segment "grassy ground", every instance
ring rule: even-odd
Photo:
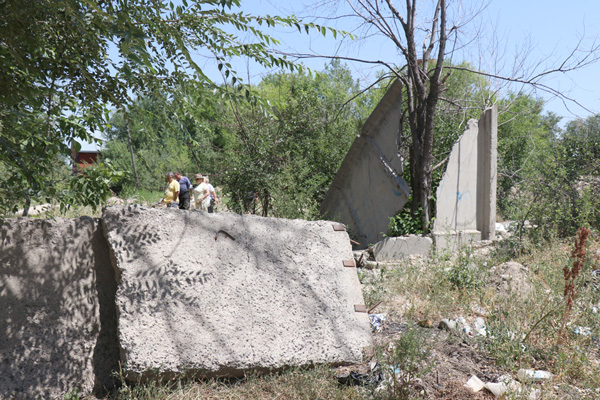
[[[123,385],[112,397],[119,399],[439,399],[490,399],[492,395],[486,392],[473,393],[462,386],[473,374],[485,381],[496,381],[502,374],[515,378],[520,368],[544,370],[554,373],[554,378],[546,382],[526,384],[524,393],[508,392],[507,399],[526,399],[530,390],[536,389],[540,399],[600,399],[600,359],[599,355],[600,321],[600,283],[593,280],[592,271],[599,268],[597,258],[598,244],[593,237],[588,243],[588,260],[576,283],[577,292],[573,309],[568,316],[567,337],[561,341],[559,333],[565,310],[563,267],[571,265],[572,240],[536,245],[506,241],[495,249],[463,250],[459,255],[441,254],[427,260],[415,258],[399,264],[389,264],[373,270],[358,269],[366,304],[387,317],[383,330],[374,334],[376,349],[373,361],[379,362],[379,371],[394,371],[397,380],[390,379],[391,373],[384,374],[386,381],[378,386],[345,386],[338,384],[335,375],[341,371],[322,366],[311,369],[298,369],[266,376],[252,376],[236,381],[175,381],[168,384]],[[441,318],[454,319],[462,316],[470,325],[479,316],[485,320],[487,336],[466,335],[458,331],[448,333],[436,328]],[[366,364],[344,369],[360,371],[370,370]],[[512,270],[507,266],[506,261],[516,261],[524,267],[512,264]]]

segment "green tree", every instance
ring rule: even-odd
[[[499,212],[506,218],[513,218],[517,216],[510,211],[513,207],[511,193],[525,180],[533,179],[542,165],[548,165],[553,158],[555,152],[553,146],[557,131],[560,118],[552,114],[542,115],[544,101],[523,93],[510,93],[504,98],[499,100],[498,135],[498,184],[497,195]]]
[[[311,76],[304,74],[273,74],[264,78],[257,89],[262,97],[269,100],[273,106],[269,113],[265,113],[250,104],[232,109],[232,124],[235,128],[235,141],[227,155],[227,171],[223,182],[231,200],[231,205],[237,212],[252,212],[291,218],[316,218],[318,207],[352,141],[360,129],[360,121],[364,114],[351,99],[358,90],[358,86],[347,67],[335,62],[327,66],[322,74]]]
[[[544,83],[544,79],[559,73],[567,73],[596,62],[600,48],[592,41],[587,49],[583,48],[586,41],[580,41],[577,47],[563,60],[558,60],[556,66],[543,70],[538,66],[546,63],[524,62],[529,60],[519,59],[514,64],[521,70],[512,72],[512,76],[501,75],[448,63],[459,51],[462,55],[473,44],[477,43],[476,37],[468,38],[466,27],[474,21],[474,14],[465,9],[462,2],[453,2],[445,0],[409,0],[403,1],[347,0],[343,1],[322,1],[317,4],[330,20],[343,20],[353,24],[355,29],[364,33],[364,38],[380,37],[395,47],[396,52],[391,51],[375,60],[362,59],[356,56],[342,57],[334,55],[328,57],[338,58],[380,65],[402,82],[406,90],[403,107],[406,112],[403,122],[407,125],[411,138],[409,151],[410,181],[412,196],[411,208],[413,212],[421,210],[422,226],[428,228],[432,217],[431,197],[433,193],[436,119],[448,86],[447,81],[452,71],[466,70],[508,85],[515,84],[533,87],[567,101],[575,102],[565,94]],[[485,106],[493,104],[493,96],[482,97],[482,102]],[[537,65],[530,71],[522,71],[526,64]],[[525,50],[520,57],[526,57],[529,53]],[[332,12],[332,8],[339,7],[338,13]]]
[[[216,106],[210,106],[209,98],[215,101],[220,98],[200,86],[190,83],[178,86],[173,94],[157,91],[137,99],[124,111],[113,113],[110,122],[112,127],[104,132],[106,140],[103,156],[111,160],[112,164],[124,171],[128,171],[124,184],[128,188],[138,187],[147,190],[160,190],[164,185],[165,172],[178,170],[186,174],[200,172],[211,172],[216,156],[213,144],[218,139],[215,121]],[[198,107],[198,99],[203,99]],[[136,171],[138,175],[138,179],[133,175]]]
[[[0,0],[0,67],[2,74],[0,81],[0,169],[8,172],[1,178],[0,215],[15,209],[27,198],[49,198],[55,196],[49,176],[52,164],[58,155],[68,156],[71,144],[86,141],[98,141],[94,134],[107,123],[106,110],[110,106],[118,110],[126,108],[131,94],[138,94],[159,85],[163,87],[190,76],[220,90],[227,88],[213,84],[194,60],[193,50],[202,49],[212,55],[218,67],[232,84],[241,81],[228,61],[231,57],[246,56],[267,67],[295,68],[291,62],[270,52],[268,47],[279,42],[255,28],[261,25],[272,26],[281,25],[307,31],[314,29],[326,35],[326,28],[311,24],[305,24],[293,17],[257,17],[231,11],[232,7],[239,6],[239,0],[183,0],[180,5],[160,0],[105,1],[95,0],[25,0],[20,2]],[[108,187],[96,187],[96,196],[85,197],[86,204],[97,204],[108,192]],[[241,42],[235,32],[248,32],[257,40],[247,43]],[[84,174],[77,179],[87,179]]]

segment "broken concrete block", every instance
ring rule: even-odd
[[[405,160],[398,150],[398,145],[403,86],[399,79],[392,84],[363,126],[360,135],[354,141],[340,167],[320,207],[320,214],[344,223],[353,234],[353,239],[360,243],[359,248],[364,248],[383,239],[383,233],[387,231],[390,217],[398,213],[409,199],[410,188],[402,176]]]
[[[384,239],[373,246],[372,249],[374,257],[378,262],[385,262],[401,260],[411,255],[421,255],[426,257],[429,256],[433,242],[431,238],[417,235],[409,235],[411,236],[393,237],[389,237]]]
[[[98,220],[86,217],[74,220],[6,219],[0,226],[0,398],[12,399],[39,398],[63,398],[65,394],[75,389],[85,393],[112,385],[111,370],[117,370],[119,353],[116,337],[116,311],[114,307],[116,284],[108,255],[108,250]]]
[[[485,386],[485,383],[479,379],[476,375],[473,375],[467,382],[465,385],[468,389],[469,387],[474,392],[478,392],[482,390]]]
[[[171,209],[152,209],[134,205],[109,207],[103,212],[103,221],[119,282],[116,300],[119,316],[119,336],[122,350],[121,354],[128,376],[133,379],[180,374],[203,376],[240,376],[250,370],[268,370],[321,363],[340,365],[361,362],[363,348],[373,345],[369,323],[354,262],[352,251],[347,232],[334,230],[330,221],[309,222],[224,213],[207,214],[202,212]]]

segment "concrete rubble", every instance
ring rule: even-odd
[[[426,257],[430,255],[433,242],[430,237],[415,235],[407,235],[409,236],[395,237],[389,237],[384,239],[373,246],[372,247],[372,252],[376,261],[381,262],[387,262],[401,260],[412,255],[420,255]]]
[[[346,224],[353,239],[358,242],[357,248],[365,248],[375,243],[381,248],[378,261],[392,261],[399,260],[411,254],[427,255],[431,246],[423,241],[418,243],[412,238],[393,241],[385,237],[390,219],[403,209],[410,196],[410,188],[402,177],[405,159],[401,153],[400,120],[402,97],[402,84],[395,80],[365,123],[359,136],[354,141],[336,175],[320,207],[321,214]],[[454,146],[449,156],[447,166],[436,194],[435,220],[431,237],[436,250],[456,250],[462,245],[481,240],[495,240],[497,162],[497,106],[485,109],[479,120],[469,120],[466,129]]]
[[[117,205],[106,209],[101,220],[91,218],[44,220],[25,218],[5,220],[0,226],[0,398],[62,398],[76,389],[81,393],[99,392],[114,385],[121,364],[129,379],[169,378],[176,374],[200,376],[239,376],[248,371],[262,371],[320,363],[339,365],[361,362],[364,350],[372,346],[371,331],[347,232],[339,224],[325,221],[312,222],[170,209],[155,209],[131,205]]]
[[[116,298],[119,315],[119,336],[128,377],[142,379],[155,375],[186,374],[208,376],[241,376],[248,370],[272,370],[284,367],[325,363],[336,365],[361,362],[363,349],[372,345],[369,321],[365,308],[348,234],[334,229],[334,223],[323,221],[311,222],[222,213],[210,214],[198,211],[182,212],[178,210],[137,207],[112,207],[104,210],[103,221],[118,273],[119,287]]]

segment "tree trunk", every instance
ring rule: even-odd
[[[417,1],[407,1],[407,21],[402,23],[407,41],[406,47],[402,50],[407,61],[407,75],[405,79],[407,86],[407,104],[412,142],[410,153],[412,203],[411,208],[412,213],[421,212],[423,231],[429,231],[432,217],[431,204],[433,146],[434,124],[435,113],[441,90],[441,76],[445,54],[446,34],[446,0],[438,0],[434,17],[432,21],[430,43],[424,50],[419,60],[414,36]],[[437,55],[435,59],[431,60],[431,53],[434,49],[437,40]],[[430,62],[435,64],[431,71],[429,66]]]
[[[131,158],[133,170],[134,175],[136,184],[136,188],[139,189],[139,179],[136,168],[132,143],[130,132],[129,120],[129,116],[127,112],[127,111],[124,110],[124,116],[126,128],[129,147]]]
[[[22,217],[26,217],[28,216],[28,212],[30,208],[31,202],[31,198],[29,197],[26,198],[25,206],[23,210]]]

